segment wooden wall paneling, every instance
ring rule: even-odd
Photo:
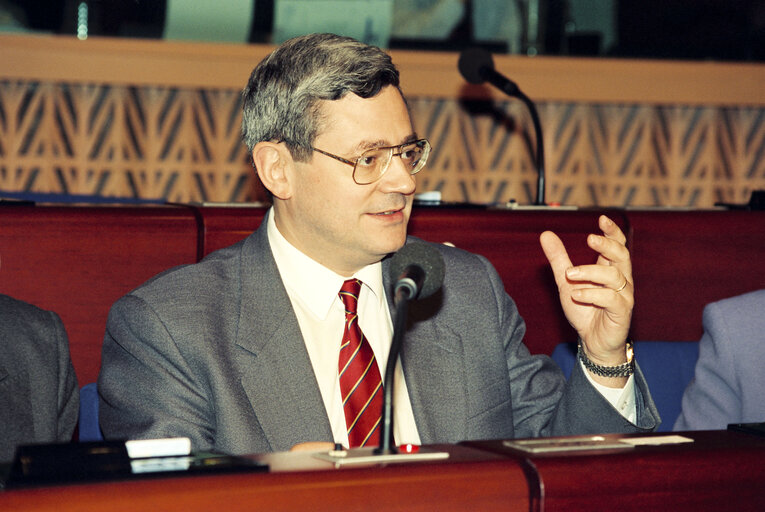
[[[195,181],[194,185],[202,201],[251,201],[263,197],[252,195],[257,189],[255,172],[251,165],[251,158],[246,147],[242,141],[240,128],[242,103],[240,92],[235,90],[198,90],[191,97],[190,113],[193,117],[192,143],[189,149],[192,154],[192,175]]]
[[[702,310],[708,303],[759,289],[765,288],[765,213],[741,211],[678,211],[670,213],[659,211],[627,211],[632,235],[631,251],[635,284],[635,308],[633,312],[632,335],[635,340],[698,341],[702,334]]]
[[[746,107],[734,108],[730,106],[719,109],[715,122],[715,131],[716,135],[713,148],[720,153],[716,159],[720,167],[715,167],[713,200],[731,203],[747,203],[752,190],[765,190],[765,128],[765,109]]]
[[[239,137],[240,93],[252,68],[272,47],[259,45],[223,45],[93,38],[83,42],[64,37],[0,36],[5,58],[0,63],[0,136],[0,191],[53,192],[123,198],[162,199],[177,202],[202,201],[240,202],[265,199]],[[716,201],[744,203],[753,191],[765,187],[765,64],[715,63],[507,56],[495,56],[496,69],[513,78],[538,105],[545,135],[548,201],[570,205],[606,207],[651,206],[712,207]],[[456,53],[392,51],[418,132],[435,145],[429,168],[419,178],[420,190],[440,190],[444,201],[481,203],[532,202],[537,192],[532,121],[522,104],[488,87],[465,84],[456,70]]]
[[[192,212],[184,207],[141,208],[131,207],[43,207],[9,206],[0,209],[0,292],[31,303],[59,314],[68,333],[72,360],[81,385],[95,381],[100,367],[100,350],[105,330],[107,314],[113,302],[151,277],[173,266],[196,262],[197,256],[198,224]]]

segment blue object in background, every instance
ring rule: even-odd
[[[88,383],[80,389],[79,431],[79,440],[83,442],[88,441],[102,441],[103,437],[100,429],[98,417],[98,408],[99,404],[98,400],[97,383]]]
[[[672,431],[673,426],[680,413],[683,393],[693,377],[698,354],[698,342],[662,341],[640,341],[634,343],[635,358],[646,380],[662,421],[657,431],[664,432]],[[552,358],[561,368],[568,379],[576,361],[577,343],[560,343],[553,351]]]

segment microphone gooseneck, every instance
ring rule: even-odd
[[[395,368],[397,363],[405,329],[409,301],[430,296],[440,289],[444,278],[445,268],[442,256],[434,246],[421,242],[413,242],[407,244],[391,258],[390,273],[394,295],[394,330],[386,367],[383,385],[383,406],[382,404],[380,446],[373,452],[377,454],[387,454],[396,453],[396,448],[391,446],[393,434],[393,387]]]
[[[531,115],[536,137],[536,160],[538,175],[536,205],[545,205],[545,181],[544,148],[542,130],[537,110],[532,100],[522,92],[516,83],[496,71],[491,54],[483,48],[470,48],[461,53],[458,63],[458,68],[461,74],[469,83],[478,84],[488,82],[502,91],[509,96],[518,98],[526,105]]]

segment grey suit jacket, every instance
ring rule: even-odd
[[[194,448],[236,454],[286,450],[303,441],[332,441],[330,425],[300,330],[269,247],[265,223],[251,236],[237,244],[211,254],[200,263],[173,269],[152,279],[114,304],[109,316],[98,385],[101,397],[100,422],[106,438],[190,437]],[[526,329],[511,298],[505,293],[500,278],[485,258],[438,244],[447,268],[442,291],[411,306],[401,360],[419,435],[424,443],[590,432],[652,430],[659,418],[642,377],[638,376],[639,428],[630,424],[576,371],[567,385],[558,367],[547,356],[530,356],[522,341]],[[389,286],[387,259],[382,262],[387,290]]]
[[[68,341],[63,325],[56,314],[0,294],[0,462],[12,460],[17,445],[25,444],[70,441],[76,424],[79,406],[79,395],[77,381],[70,359]]]
[[[704,309],[703,316],[704,333],[700,341],[699,356],[694,375],[683,396],[681,413],[674,426],[674,430],[702,430],[725,429],[729,423],[752,422],[765,422],[765,400],[762,395],[765,388],[765,289],[708,304]]]

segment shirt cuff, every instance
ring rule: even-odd
[[[636,404],[634,378],[634,374],[629,376],[628,380],[623,388],[612,388],[601,384],[595,381],[580,361],[579,362],[582,370],[591,384],[624,418],[634,424],[636,420]]]

